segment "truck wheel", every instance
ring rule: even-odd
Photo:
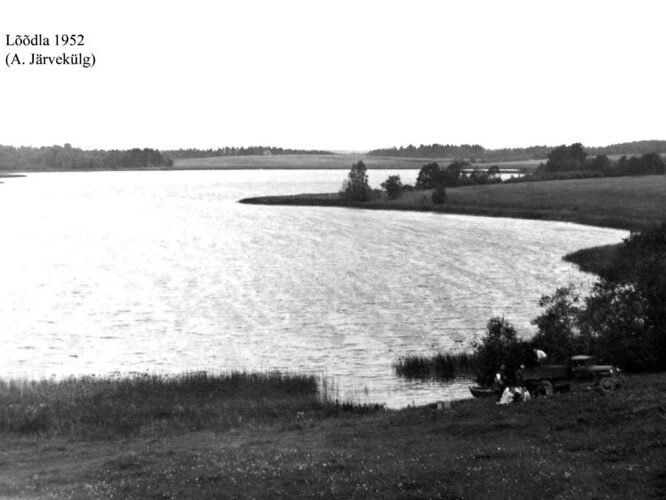
[[[554,390],[552,382],[549,380],[542,380],[540,384],[542,393],[546,396],[553,396],[554,394]]]
[[[617,385],[615,380],[609,377],[604,377],[599,380],[598,385],[599,390],[603,393],[607,394],[614,391]]]

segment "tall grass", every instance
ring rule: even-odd
[[[418,379],[451,380],[456,377],[473,375],[475,364],[475,355],[468,353],[445,354],[439,353],[433,356],[409,356],[398,360],[394,366],[397,374],[405,378]]]
[[[0,433],[40,433],[95,437],[116,437],[159,432],[163,430],[196,430],[206,428],[222,429],[237,425],[244,421],[261,421],[292,417],[299,412],[319,410],[333,404],[321,397],[319,379],[314,376],[283,374],[276,372],[261,374],[246,373],[212,374],[204,372],[195,372],[174,376],[136,374],[124,377],[101,377],[89,376],[59,380],[24,381],[18,380],[0,381]]]

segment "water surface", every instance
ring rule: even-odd
[[[281,370],[323,374],[334,379],[342,397],[384,402],[392,407],[468,395],[465,384],[414,383],[396,378],[391,364],[402,355],[466,348],[483,333],[487,319],[502,314],[525,335],[530,334],[540,295],[570,282],[585,282],[591,279],[560,259],[566,253],[583,247],[619,242],[626,232],[565,223],[407,212],[315,207],[281,207],[237,204],[239,198],[262,195],[337,191],[346,175],[344,171],[254,171],[42,173],[5,181],[0,187],[3,239],[0,251],[0,318],[2,347],[0,373],[4,376],[43,376],[137,371],[178,372],[186,370]],[[371,171],[371,182],[377,186],[391,171]],[[417,171],[399,171],[404,181],[414,183]]]

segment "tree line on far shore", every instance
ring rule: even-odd
[[[524,182],[569,179],[646,175],[663,175],[666,171],[666,164],[660,153],[650,152],[637,156],[623,156],[614,161],[602,153],[590,158],[580,142],[556,147],[548,153],[546,163],[540,165],[534,173],[518,177],[513,177],[504,182]],[[415,186],[403,184],[399,175],[391,175],[380,185],[390,200],[398,199],[404,191],[419,190],[433,190],[432,201],[436,204],[443,204],[446,199],[446,188],[502,182],[500,168],[496,165],[491,166],[486,170],[475,168],[467,161],[457,160],[442,168],[436,161],[426,164],[420,169]],[[367,201],[378,198],[380,194],[369,187],[367,179],[366,166],[362,160],[354,163],[348,177],[340,192],[342,197],[349,201]]]
[[[546,145],[515,148],[487,149],[477,144],[469,144],[455,145],[454,144],[436,144],[414,146],[410,144],[406,147],[392,147],[372,150],[368,154],[374,156],[402,157],[413,158],[451,158],[473,162],[497,162],[535,160],[545,160],[554,148]],[[587,147],[588,152],[593,155],[640,155],[652,152],[666,152],[666,141],[660,140],[647,140],[622,143],[599,147]]]
[[[645,175],[663,175],[666,169],[666,165],[661,155],[656,152],[648,152],[641,155],[628,157],[624,155],[614,161],[604,154],[599,154],[589,158],[588,153],[580,143],[575,143],[568,146],[562,145],[555,148],[549,153],[545,164],[541,164],[534,173],[521,179],[515,179],[521,181],[606,177]]]
[[[84,150],[65,144],[64,146],[34,147],[22,147],[0,146],[0,171],[60,171],[67,170],[71,171],[133,169],[169,167],[173,165],[173,161],[158,150],[148,148],[124,150]]]
[[[326,155],[333,155],[332,151],[320,150],[294,149],[269,146],[228,147],[201,149],[192,148],[162,151],[165,154],[172,159],[213,157],[224,156],[250,156],[273,155],[305,155],[309,154]]]

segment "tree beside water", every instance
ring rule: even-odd
[[[402,194],[404,186],[399,175],[391,175],[383,182],[382,182],[381,186],[387,194],[389,199],[395,199],[399,198]]]
[[[349,201],[367,201],[371,199],[372,190],[370,188],[368,180],[367,169],[363,161],[359,161],[353,164],[348,174],[348,178],[344,181],[339,194],[345,199]]]

